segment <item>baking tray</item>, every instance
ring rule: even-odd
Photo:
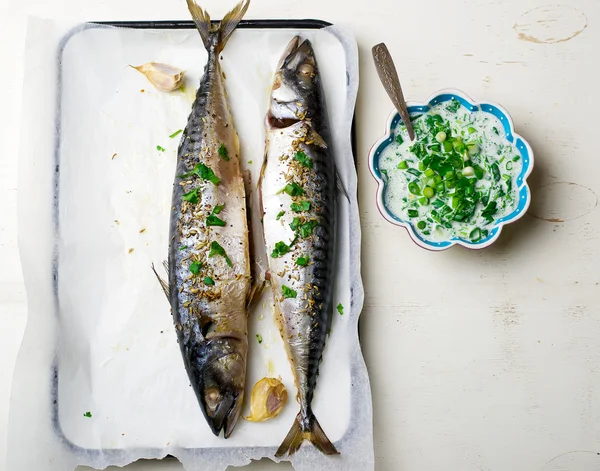
[[[125,454],[131,454],[132,449],[90,448],[82,447],[72,442],[64,433],[60,420],[59,409],[60,405],[58,393],[59,389],[59,371],[58,360],[55,360],[52,372],[53,391],[52,404],[52,422],[54,431],[64,446],[77,455],[85,455],[89,463],[93,463],[97,457],[104,459],[109,456],[112,462],[123,461]],[[239,29],[320,29],[332,25],[325,21],[312,19],[288,20],[244,20],[239,25]],[[89,22],[90,25],[98,25],[138,29],[161,30],[195,30],[193,21],[102,21],[100,22]],[[60,205],[59,183],[61,174],[60,162],[61,142],[60,134],[58,131],[55,149],[55,190],[54,207],[56,212],[55,217],[55,235],[60,233],[58,209]],[[53,283],[55,302],[55,312],[58,317],[60,310],[59,303],[58,254],[55,250],[53,265]],[[58,58],[58,84],[59,94],[63,87],[62,66],[62,54],[70,36],[67,36],[63,41],[60,48]],[[159,449],[142,447],[134,449],[136,454],[149,457],[156,456]],[[356,166],[356,145],[355,122],[353,118],[351,138],[352,142],[353,158]],[[57,129],[60,129],[61,119],[60,101],[59,99],[57,114]],[[266,455],[273,447],[251,447],[253,451],[262,449]],[[346,433],[338,443],[351,433],[351,424]],[[211,450],[210,446],[200,450]]]

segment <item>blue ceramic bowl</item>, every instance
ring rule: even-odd
[[[393,213],[386,204],[387,183],[382,177],[380,170],[380,157],[385,148],[394,141],[394,131],[402,119],[395,109],[390,115],[386,127],[386,133],[372,148],[369,157],[370,171],[378,183],[376,203],[380,212],[385,219],[391,223],[405,228],[415,243],[424,248],[435,251],[444,250],[455,245],[460,245],[472,249],[478,249],[486,247],[493,243],[499,236],[504,225],[516,221],[526,213],[531,200],[531,193],[526,181],[532,170],[534,159],[533,152],[529,144],[519,135],[515,132],[513,122],[507,111],[499,105],[491,102],[476,102],[460,91],[452,89],[445,89],[433,94],[425,103],[407,102],[409,113],[420,113],[428,111],[431,106],[454,99],[458,100],[468,111],[481,111],[492,114],[499,119],[503,126],[504,132],[508,141],[514,144],[520,153],[523,167],[521,172],[516,181],[519,198],[518,205],[512,213],[494,221],[487,237],[476,242],[466,239],[455,237],[447,240],[435,241],[428,240],[419,234],[410,220],[404,220]]]

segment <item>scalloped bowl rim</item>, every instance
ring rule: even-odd
[[[406,102],[410,112],[425,111],[430,105],[449,101],[452,97],[457,98],[463,105],[468,102],[470,111],[485,111],[496,116],[498,114],[503,116],[500,120],[504,127],[504,136],[516,146],[522,158],[523,168],[517,179],[517,186],[519,198],[519,203],[513,212],[497,220],[487,237],[477,242],[472,242],[458,237],[437,242],[430,241],[419,236],[411,223],[393,215],[385,203],[384,194],[387,185],[381,177],[379,170],[379,156],[385,147],[392,142],[395,128],[400,117],[395,108],[389,115],[386,124],[386,133],[371,148],[369,155],[369,166],[371,173],[377,182],[376,204],[380,213],[388,222],[405,228],[413,241],[422,248],[434,251],[445,250],[453,246],[458,245],[471,249],[481,249],[487,247],[497,240],[504,226],[518,220],[526,213],[531,201],[531,192],[527,183],[527,179],[533,170],[534,160],[533,150],[529,144],[522,136],[515,132],[514,123],[511,116],[503,106],[491,101],[476,101],[460,90],[454,89],[443,89],[431,94],[425,102]],[[446,99],[439,100],[440,96]]]

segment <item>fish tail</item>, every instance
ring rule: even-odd
[[[245,14],[250,4],[250,0],[243,0],[239,3],[229,12],[225,16],[221,22],[216,26],[212,26],[209,14],[193,0],[186,0],[190,12],[207,50],[214,46],[218,52],[222,51],[231,35]],[[212,38],[216,35],[216,41]]]
[[[299,449],[304,440],[308,440],[318,449],[323,453],[327,455],[335,455],[339,453],[335,447],[328,438],[321,427],[311,410],[307,418],[303,417],[302,410],[297,416],[290,430],[275,454],[276,457],[281,457],[287,454],[292,455]]]

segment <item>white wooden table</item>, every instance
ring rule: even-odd
[[[361,85],[357,109],[357,125],[360,199],[363,234],[363,271],[366,299],[362,320],[362,340],[373,388],[376,470],[405,470],[580,471],[600,469],[600,273],[598,199],[600,194],[598,52],[600,41],[600,4],[593,0],[570,0],[567,8],[547,7],[543,0],[434,0],[403,2],[383,0],[369,2],[254,0],[248,18],[319,18],[350,27],[356,35],[361,53]],[[370,46],[385,40],[396,60],[407,99],[424,99],[439,88],[456,87],[475,98],[500,102],[512,113],[517,129],[533,146],[537,165],[530,180],[534,202],[528,216],[506,229],[495,246],[477,253],[458,248],[442,253],[428,253],[411,242],[404,230],[385,223],[374,205],[375,183],[368,171],[367,156],[371,144],[381,136],[391,105],[380,85],[370,57]],[[26,300],[17,250],[16,199],[23,35],[23,12],[99,20],[188,18],[184,1],[107,0],[95,2],[27,0],[15,8],[16,0],[0,8],[0,89],[2,93],[0,124],[0,470],[3,462],[12,370],[25,323]],[[181,469],[177,463],[146,463],[133,464],[129,469],[146,470]],[[247,467],[254,471],[291,468],[264,460]],[[202,3],[217,16],[226,10],[222,0],[207,0]]]

